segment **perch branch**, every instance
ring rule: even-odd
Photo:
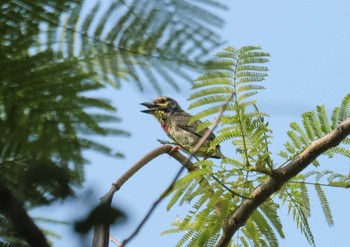
[[[151,151],[144,156],[138,161],[117,180],[113,183],[110,189],[101,199],[100,204],[110,206],[115,192],[119,190],[125,183],[129,179],[138,171],[144,166],[152,160],[161,155],[167,153],[173,157],[183,165],[187,170],[191,171],[196,169],[194,165],[190,162],[188,162],[186,157],[179,152],[178,151],[169,153],[173,146],[167,145],[163,145]],[[109,241],[109,224],[102,224],[100,225],[95,225],[94,229],[94,233],[92,247],[108,247]]]

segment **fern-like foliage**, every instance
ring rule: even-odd
[[[175,1],[135,0],[87,1],[65,0],[61,4],[19,0],[12,1],[9,7],[19,13],[28,12],[35,8],[50,8],[58,9],[59,19],[44,15],[40,16],[41,26],[41,38],[38,44],[39,49],[51,49],[63,53],[65,57],[72,58],[78,57],[84,70],[90,72],[96,72],[95,77],[118,88],[122,81],[132,81],[140,89],[151,86],[160,94],[164,82],[179,91],[179,77],[190,82],[189,70],[199,69],[209,51],[222,43],[215,30],[223,25],[223,20],[211,10],[222,11],[227,7],[219,0],[183,1]]]
[[[189,109],[206,106],[206,108],[195,115],[192,120],[202,119],[217,113],[228,98],[233,97],[227,105],[225,109],[225,114],[220,121],[224,127],[220,130],[218,136],[213,144],[213,146],[230,139],[239,153],[243,153],[243,163],[248,166],[252,163],[255,163],[267,157],[260,157],[260,154],[266,153],[267,142],[269,135],[269,131],[263,117],[267,115],[258,111],[255,108],[256,101],[253,97],[258,91],[264,88],[261,83],[267,75],[268,68],[260,64],[267,63],[269,54],[261,51],[259,47],[250,46],[237,49],[229,47],[216,54],[216,59],[211,60],[206,68],[208,72],[197,79],[193,88],[195,91],[190,98],[192,102]],[[209,121],[204,121],[204,124],[200,128],[208,127],[212,123]]]
[[[238,49],[229,47],[216,54],[216,58],[208,62],[207,72],[196,80],[191,97],[190,109],[200,109],[190,121],[202,120],[199,130],[211,126],[215,116],[225,107],[224,115],[220,119],[216,138],[212,142],[212,147],[229,142],[231,147],[230,151],[222,150],[225,156],[220,164],[210,161],[198,161],[197,164],[203,168],[187,175],[178,181],[174,188],[169,204],[168,209],[177,203],[181,205],[185,202],[191,203],[193,207],[186,216],[173,224],[173,228],[163,233],[185,232],[176,246],[214,246],[220,234],[220,229],[226,217],[233,212],[240,206],[243,200],[249,200],[252,192],[255,188],[273,176],[274,165],[269,148],[272,131],[268,128],[268,124],[265,120],[267,115],[258,110],[255,96],[259,90],[263,89],[262,82],[266,76],[268,69],[262,65],[268,61],[268,54],[261,51],[259,47],[248,46]],[[285,237],[277,210],[282,205],[282,209],[286,209],[298,228],[310,244],[315,246],[315,240],[308,221],[311,216],[311,201],[309,195],[310,185],[315,189],[327,223],[331,227],[334,223],[332,213],[323,186],[350,188],[349,176],[329,171],[315,171],[304,174],[299,174],[283,186],[278,193],[263,203],[251,216],[239,231],[237,238],[232,239],[231,246],[279,246],[278,239]],[[286,149],[279,154],[289,162],[317,139],[329,133],[344,120],[350,116],[350,95],[346,95],[340,106],[335,108],[330,119],[327,114],[324,106],[318,106],[315,112],[307,112],[302,115],[302,124],[291,123],[292,130],[288,132],[289,141],[285,145]],[[323,154],[331,157],[338,153],[348,158],[350,153],[348,146],[350,142],[347,137],[341,145],[333,148]],[[311,178],[315,178],[315,182],[310,182]]]
[[[179,232],[186,232],[180,240],[177,246],[214,246],[220,234],[221,224],[228,214],[234,211],[244,198],[248,198],[259,180],[264,178],[271,170],[273,166],[268,147],[271,136],[271,132],[264,118],[268,115],[257,110],[255,96],[259,90],[263,89],[261,83],[267,75],[268,68],[262,65],[267,62],[269,54],[263,51],[258,47],[249,46],[238,49],[229,47],[216,54],[216,58],[210,61],[206,67],[207,73],[199,77],[193,86],[194,92],[190,98],[192,102],[189,109],[198,108],[203,109],[193,117],[192,122],[200,119],[204,122],[198,129],[206,128],[212,123],[209,119],[220,111],[222,107],[228,100],[223,117],[220,120],[220,129],[216,138],[212,143],[212,148],[223,142],[231,142],[236,152],[225,153],[225,158],[219,166],[211,161],[200,161],[196,163],[204,168],[187,175],[176,183],[169,207],[177,202],[181,203],[188,201],[193,203],[193,210],[179,222],[174,223],[174,227],[164,233]],[[284,237],[281,223],[276,211],[278,205],[272,201],[267,201],[253,215],[242,229],[237,244],[245,246],[249,243],[256,246],[278,246],[278,237]]]
[[[335,108],[332,113],[330,118],[327,114],[325,106],[321,105],[316,107],[316,111],[310,111],[302,114],[302,127],[299,123],[294,122],[290,124],[291,130],[287,133],[290,139],[285,145],[285,150],[280,152],[279,155],[287,159],[290,159],[294,157],[304,150],[310,144],[317,139],[331,132],[333,129],[350,116],[350,93],[342,101],[340,106]],[[324,154],[332,158],[336,153],[342,155],[348,158],[350,157],[350,151],[346,148],[341,145],[330,149],[326,152]],[[343,142],[345,145],[350,143],[350,139],[346,138]],[[315,165],[317,166],[319,162],[315,161]]]
[[[305,184],[313,185],[316,191],[326,222],[331,227],[334,223],[332,213],[325,193],[322,186],[327,186],[348,188],[350,184],[349,176],[337,173],[333,171],[327,170],[323,172],[317,171],[308,172],[304,175],[299,175],[281,189],[279,194],[283,204],[287,203],[290,212],[296,224],[305,235],[310,244],[315,245],[315,242],[309,226],[308,219],[310,216],[310,202],[307,189]],[[286,142],[285,149],[278,154],[287,160],[291,160],[299,154],[314,141],[329,133],[344,120],[350,117],[350,94],[345,96],[339,107],[334,108],[330,118],[328,115],[324,106],[317,106],[315,111],[310,111],[302,114],[302,125],[295,122],[290,124],[291,130],[287,133],[290,140]],[[348,145],[350,143],[348,137],[340,145],[332,148],[322,154],[331,157],[337,154],[349,158],[350,152]],[[320,180],[328,175],[328,179],[322,184]],[[313,163],[316,167],[320,164],[317,160]],[[314,175],[315,181],[309,181]]]
[[[52,186],[52,191],[46,186],[46,193],[34,189],[37,185],[33,184],[33,173],[40,177],[40,171],[44,174],[52,169],[51,172],[56,171],[57,179],[66,179],[69,184],[80,185],[84,179],[82,165],[86,162],[81,153],[85,149],[92,149],[113,156],[113,151],[108,147],[98,143],[89,138],[90,134],[105,135],[126,135],[127,133],[121,130],[104,128],[99,124],[103,121],[113,122],[118,119],[111,114],[88,115],[86,109],[92,107],[113,113],[115,109],[105,100],[87,97],[83,93],[103,87],[100,83],[90,80],[90,75],[83,72],[75,65],[74,61],[51,62],[55,59],[54,53],[48,51],[34,56],[21,56],[21,62],[26,63],[27,70],[23,69],[21,75],[9,74],[1,77],[0,98],[0,103],[2,107],[1,114],[0,128],[2,132],[1,159],[1,169],[6,172],[0,175],[5,182],[14,185],[17,191],[22,185],[25,194],[37,195],[40,202],[39,197],[43,196],[50,201],[47,196],[61,186],[68,184],[63,181],[56,183],[45,181]],[[3,60],[1,65],[7,73],[19,62],[15,59]],[[8,175],[15,167],[17,178]],[[28,192],[33,189],[32,193]]]
[[[309,243],[315,247],[315,242],[314,237],[311,231],[308,220],[311,215],[311,211],[310,200],[308,190],[304,181],[304,175],[298,175],[295,179],[293,183],[289,183],[284,186],[280,191],[278,195],[282,202],[281,205],[288,204],[288,213],[292,216],[293,220],[296,224],[296,225],[304,235]]]
[[[9,247],[13,246],[22,247],[27,247],[29,246],[25,241],[21,239],[21,237],[17,234],[15,229],[13,229],[12,223],[6,218],[4,216],[0,215],[0,237],[1,235],[0,242],[0,246],[3,247]]]
[[[315,182],[314,186],[318,196],[322,210],[323,210],[324,216],[326,221],[329,226],[333,226],[334,222],[332,214],[328,200],[324,191],[321,185],[325,185],[326,184],[321,184],[321,180],[328,176],[326,182],[330,186],[348,188],[350,185],[350,181],[349,176],[343,175],[344,174],[339,174],[329,170],[326,170],[321,172],[319,171],[311,171],[305,174],[305,178],[307,179],[310,177],[315,176]]]
[[[80,67],[77,59],[66,59],[50,49],[43,51],[33,51],[33,47],[40,32],[39,26],[42,18],[54,21],[59,21],[61,12],[47,7],[38,7],[22,13],[22,9],[33,5],[31,1],[15,8],[22,1],[1,1],[0,6],[0,18],[2,34],[0,38],[0,49],[2,56],[0,63],[0,129],[1,133],[0,144],[0,180],[16,197],[26,208],[32,208],[50,203],[56,200],[63,199],[74,194],[74,189],[84,183],[84,165],[88,162],[83,155],[84,150],[94,150],[107,155],[115,156],[115,151],[109,147],[95,141],[91,135],[102,136],[108,135],[123,136],[128,136],[128,133],[115,127],[119,119],[116,115],[115,109],[107,100],[86,96],[93,90],[103,89],[104,85],[98,81],[92,79],[95,75],[86,72]],[[4,217],[0,210],[0,245],[5,246],[26,246],[21,237],[17,235],[9,220]],[[57,1],[45,1],[56,7]],[[63,5],[57,8],[64,10],[70,6]],[[104,127],[105,123],[114,127]]]

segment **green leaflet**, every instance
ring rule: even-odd
[[[320,201],[321,207],[324,214],[325,219],[329,227],[334,225],[334,222],[330,207],[326,196],[325,193],[322,188],[319,184],[316,184],[315,187],[318,197]]]
[[[279,205],[271,200],[267,200],[266,202],[262,204],[259,208],[269,222],[270,223],[273,225],[273,229],[275,229],[278,233],[281,238],[285,238],[285,237],[280,219],[277,213],[277,209],[279,208]]]
[[[295,122],[291,123],[290,126],[292,130],[288,131],[288,135],[291,140],[286,142],[285,147],[286,149],[280,152],[280,155],[284,157],[293,157],[297,155],[301,152],[314,141],[329,133],[344,120],[349,117],[350,107],[350,93],[344,97],[344,98],[340,106],[335,108],[332,112],[330,120],[324,105],[316,106],[316,111],[312,111],[302,114],[302,125]],[[342,155],[348,158],[350,154],[350,150],[346,147],[340,145],[330,149],[323,154],[332,157],[336,154]],[[343,142],[343,144],[349,144],[349,140],[347,137]],[[313,164],[318,165],[317,159]]]

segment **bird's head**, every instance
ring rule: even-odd
[[[169,97],[161,96],[156,98],[153,102],[144,102],[140,104],[143,105],[147,107],[148,109],[140,111],[142,112],[152,114],[156,116],[158,118],[162,116],[163,114],[170,113],[178,111],[182,111],[182,109],[176,101]]]

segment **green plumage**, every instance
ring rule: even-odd
[[[191,117],[193,116],[183,110],[176,101],[171,98],[167,97],[158,97],[152,102],[146,102],[141,104],[149,108],[141,112],[152,114],[159,120],[163,129],[172,140],[183,149],[187,152],[192,152],[194,147],[199,141],[206,132],[207,132],[208,128],[206,128],[200,131],[197,131],[198,127],[202,122],[198,120],[190,124]],[[196,154],[198,156],[202,156],[206,158],[222,158],[222,154],[219,145],[213,148],[210,147],[210,142],[215,139],[215,135],[211,133],[208,138],[201,147]]]

